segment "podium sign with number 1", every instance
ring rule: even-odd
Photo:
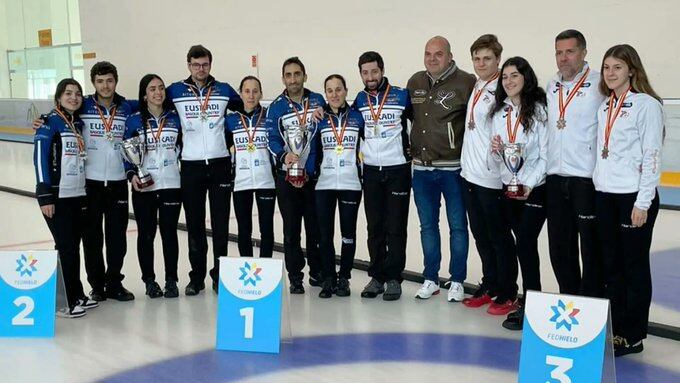
[[[278,353],[280,349],[282,296],[283,284],[282,278],[283,262],[278,259],[248,258],[236,258],[220,257],[220,278],[218,302],[216,348],[222,350],[244,351]]]
[[[57,251],[2,251],[0,255],[0,337],[54,337],[55,323],[57,264]]]

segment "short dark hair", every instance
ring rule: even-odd
[[[261,92],[262,88],[262,86],[260,81],[257,77],[250,75],[248,75],[243,78],[240,83],[239,88],[238,87],[239,92],[242,91],[243,86],[246,81],[252,80],[257,82]]]
[[[324,81],[324,89],[326,86],[327,82],[333,79],[339,79],[343,86],[343,88],[347,89],[345,78],[342,75],[338,74],[330,74]]]
[[[195,46],[191,46],[187,54],[187,63],[189,63],[190,62],[192,58],[199,59],[197,58],[208,57],[210,63],[212,63],[212,55],[210,51],[208,49],[201,45],[193,45]]]
[[[99,75],[101,76],[109,74],[112,74],[117,84],[118,78],[117,68],[111,63],[107,61],[101,61],[94,64],[90,71],[91,82],[94,83],[95,79],[95,76]]]
[[[485,34],[481,36],[471,45],[470,50],[471,56],[477,51],[481,49],[489,49],[495,54],[496,58],[500,58],[503,50],[502,46],[499,42],[497,37],[492,34]]]
[[[359,70],[361,71],[361,66],[366,63],[375,62],[381,71],[384,71],[384,63],[383,59],[380,54],[374,51],[367,51],[362,54],[359,58],[358,63]]]
[[[285,71],[285,67],[292,64],[297,64],[302,69],[303,75],[306,75],[306,70],[304,65],[300,59],[296,56],[289,58],[285,60],[282,66],[282,75],[284,75]]]
[[[586,40],[584,36],[580,31],[572,29],[568,29],[559,33],[556,37],[555,42],[568,39],[575,38],[577,42],[577,46],[582,49],[586,49],[587,45]]]

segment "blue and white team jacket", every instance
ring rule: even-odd
[[[289,99],[285,91],[275,99],[269,107],[267,114],[266,124],[269,148],[276,160],[276,168],[285,172],[286,168],[283,161],[286,154],[291,152],[287,142],[288,132],[289,127],[299,126],[298,118],[295,111],[304,119],[307,129],[309,129],[308,137],[310,148],[306,158],[301,158],[301,164],[304,164],[307,173],[311,178],[315,170],[316,145],[313,145],[316,128],[312,118],[313,112],[316,108],[322,107],[326,104],[323,98],[320,94],[304,89],[303,99],[301,104],[293,101]],[[305,103],[307,106],[307,114],[303,117]]]
[[[87,96],[84,100],[80,116],[84,125],[83,134],[87,151],[87,160],[85,164],[86,178],[90,180],[103,181],[112,181],[125,180],[125,173],[122,156],[120,152],[120,145],[125,129],[125,121],[133,112],[133,106],[122,96],[115,94],[111,106],[107,108],[99,103],[96,95]],[[108,140],[104,121],[112,123],[110,132],[112,139]]]
[[[174,104],[181,122],[183,137],[182,160],[191,161],[225,158],[230,156],[225,135],[224,120],[228,109],[235,111],[242,110],[243,103],[240,97],[229,84],[216,81],[211,75],[204,87],[199,89],[191,78],[174,83],[167,88],[167,95]],[[201,108],[207,98],[208,100],[205,110],[207,114],[205,119],[201,119]]]
[[[318,179],[315,190],[361,190],[361,167],[359,159],[360,140],[364,138],[364,120],[361,113],[346,106],[340,109],[336,115],[328,105],[324,109],[325,113],[324,118],[315,125],[318,132],[316,137],[317,155],[317,169]],[[342,150],[339,150],[337,136],[341,135],[344,124],[346,129],[342,135]],[[331,118],[335,127],[335,134],[331,123]]]
[[[142,121],[141,113],[135,113],[127,119],[124,140],[136,136],[144,137],[146,144],[146,152],[142,166],[143,170],[151,175],[154,184],[141,190],[145,192],[166,189],[180,188],[180,173],[178,164],[181,144],[181,125],[178,115],[174,110],[165,111],[158,119],[152,116],[145,122]],[[137,172],[136,167],[126,161],[125,165],[126,171],[130,177]],[[162,130],[158,130],[162,124]]]
[[[233,136],[234,150],[233,164],[235,169],[234,182],[234,191],[262,189],[274,189],[273,167],[267,141],[266,120],[267,109],[259,106],[250,113],[242,113],[238,112],[229,114],[226,118],[225,125],[227,132]],[[249,134],[252,138],[253,149],[249,150]]]
[[[34,163],[36,175],[36,194],[40,206],[54,204],[57,198],[79,197],[85,195],[85,162],[79,154],[80,150],[76,136],[64,120],[54,111],[54,110],[46,116],[46,123],[36,130],[34,138]],[[76,117],[73,124],[76,132],[81,133],[83,129],[83,122]]]
[[[408,90],[398,87],[390,86],[387,78],[383,78],[383,82],[378,89],[377,94],[373,95],[365,89],[357,94],[352,107],[362,113],[365,123],[365,132],[364,143],[361,148],[364,164],[377,167],[401,165],[411,161],[408,151],[410,145],[407,127],[407,120],[411,118],[412,108]],[[375,121],[370,108],[369,99],[375,113],[379,110],[381,101],[389,85],[390,89],[377,123]]]

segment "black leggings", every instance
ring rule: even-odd
[[[257,205],[259,229],[260,233],[260,251],[259,256],[262,258],[271,258],[273,249],[274,238],[273,223],[273,219],[276,193],[275,189],[257,189],[238,191],[233,193],[233,204],[238,226],[238,245],[240,256],[253,257],[252,228],[252,220],[253,196]]]
[[[514,199],[504,198],[504,212],[515,237],[517,257],[521,268],[524,295],[529,290],[541,291],[540,266],[538,248],[538,237],[546,220],[545,195],[545,184],[532,189],[528,199],[524,201]],[[507,272],[516,281],[518,271],[516,262],[508,262],[508,270],[498,272]],[[500,299],[515,299],[517,294],[517,287],[515,283],[514,291],[506,291],[503,296],[499,293]]]
[[[341,235],[341,258],[339,278],[350,279],[356,248],[356,230],[358,211],[361,198],[361,191],[347,190],[316,190],[316,207],[320,232],[320,245],[321,265],[323,277],[334,279],[338,276],[335,267],[335,251],[334,242],[335,216],[336,202],[338,205]]]
[[[163,189],[163,190],[144,192],[132,191],[132,202],[138,229],[137,248],[139,262],[142,273],[142,280],[146,283],[155,281],[154,264],[154,240],[156,235],[157,227],[160,227],[165,269],[165,280],[177,282],[178,254],[178,246],[177,225],[181,208],[181,189]]]
[[[46,221],[55,242],[62,270],[68,303],[71,308],[77,304],[77,300],[84,297],[83,286],[80,279],[80,243],[86,224],[86,197],[76,197],[72,198],[56,198],[54,213],[51,219],[43,215]]]

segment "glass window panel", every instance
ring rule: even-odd
[[[81,67],[83,66],[82,45],[76,45],[78,46],[74,46],[70,47],[71,55],[71,63],[72,67]]]
[[[53,97],[57,83],[64,78],[71,77],[71,71],[69,53],[69,47],[60,47],[56,48],[51,48],[32,50],[26,51],[27,65],[28,91],[28,97],[32,99],[48,99]]]

